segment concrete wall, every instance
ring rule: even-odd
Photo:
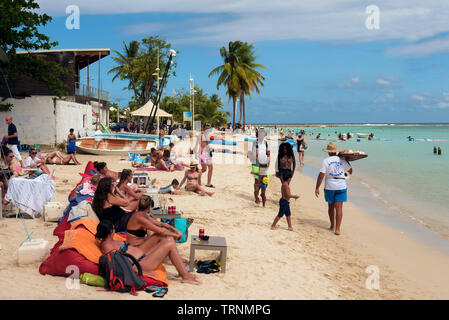
[[[67,140],[67,136],[71,127],[75,130],[75,135],[78,136],[78,134],[83,137],[93,134],[95,128],[92,124],[92,106],[61,100],[56,100],[56,142],[61,142]]]
[[[2,102],[5,103],[12,103],[14,106],[12,110],[7,112],[0,112],[0,133],[1,137],[7,135],[7,126],[4,120],[6,116],[12,116],[13,122],[17,127],[18,135],[21,144],[51,144],[55,142],[55,109],[53,99],[51,96],[34,96],[23,99],[8,99]]]
[[[51,96],[35,96],[23,99],[7,99],[2,103],[12,103],[14,106],[12,110],[8,112],[0,112],[0,137],[7,135],[7,126],[4,120],[5,116],[12,116],[18,131],[18,136],[21,144],[53,144],[66,140],[70,128],[74,128],[76,135],[80,134],[83,137],[92,134],[95,128],[92,124],[92,106],[69,101],[55,99]]]

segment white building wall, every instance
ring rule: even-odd
[[[83,137],[92,134],[95,128],[92,124],[92,106],[57,99],[51,96],[35,96],[23,99],[7,99],[2,103],[12,103],[14,106],[12,110],[7,112],[0,112],[0,136],[7,135],[7,126],[4,120],[6,116],[12,116],[13,122],[17,127],[18,135],[21,144],[54,144],[66,140],[70,128],[75,129],[75,134]]]
[[[14,125],[15,123],[18,133],[18,137],[21,144],[51,144],[55,142],[55,110],[53,97],[49,96],[35,96],[22,99],[7,99],[2,103],[10,103],[14,105],[13,110],[5,112],[0,112],[0,132],[1,136],[7,135],[7,126],[4,120],[6,116],[12,116]]]
[[[92,134],[94,131],[94,127],[92,124],[92,106],[61,100],[56,100],[56,141],[59,142],[66,141],[69,133],[70,128],[73,128],[76,136],[80,135],[82,137]]]

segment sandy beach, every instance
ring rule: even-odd
[[[280,181],[273,175],[267,190],[267,206],[263,208],[254,205],[253,184],[249,163],[244,159],[241,164],[219,163],[214,164],[213,182],[215,194],[211,197],[198,195],[183,191],[178,195],[171,195],[172,203],[187,216],[195,220],[189,230],[190,235],[198,233],[198,229],[203,226],[207,235],[226,237],[228,248],[227,273],[195,274],[202,283],[200,287],[181,283],[174,268],[169,262],[165,264],[170,285],[168,293],[164,299],[185,300],[196,299],[266,299],[270,300],[297,299],[449,299],[449,257],[417,242],[401,233],[376,221],[361,209],[349,202],[345,204],[341,236],[335,236],[328,228],[327,206],[322,195],[318,200],[314,194],[315,180],[302,174],[300,170],[296,171],[291,184],[292,193],[300,193],[301,199],[291,201],[293,231],[288,231],[285,218],[281,219],[276,230],[269,229],[278,210],[278,203],[280,196]],[[65,277],[44,276],[39,273],[39,263],[21,267],[17,264],[17,249],[26,236],[23,221],[29,232],[33,232],[32,238],[42,238],[48,240],[52,247],[58,239],[52,235],[56,223],[44,222],[42,218],[27,220],[4,218],[0,220],[0,283],[0,299],[156,299],[142,291],[137,297],[129,294],[97,291],[101,288],[81,284],[78,289],[67,289]],[[119,171],[124,168],[131,168],[130,164],[120,162],[121,156],[96,156],[79,154],[78,158],[84,165],[58,166],[55,173],[57,177],[55,200],[67,205],[67,196],[80,179],[80,174],[89,160],[106,161],[110,169]],[[169,172],[149,172],[159,186],[167,185],[173,178],[182,179],[183,171]],[[365,270],[379,269],[379,290],[369,290],[365,282],[370,275]],[[196,258],[201,260],[216,259],[218,252],[199,251]],[[189,258],[190,244],[186,242],[177,246],[185,259]]]

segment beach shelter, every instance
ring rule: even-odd
[[[138,109],[132,112],[131,111],[131,115],[136,116],[148,117],[151,116],[151,112],[153,108],[154,104],[150,101],[148,101],[145,105]],[[158,133],[159,131],[159,118],[171,118],[174,116],[161,109],[159,107],[156,114]]]

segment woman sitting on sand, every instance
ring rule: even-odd
[[[127,241],[132,245],[140,248],[145,252],[149,252],[155,245],[165,241],[172,242],[182,239],[182,233],[172,226],[158,221],[150,216],[149,215],[151,209],[152,201],[151,197],[144,195],[140,198],[137,210],[128,221],[127,228]]]
[[[125,232],[126,230],[128,221],[132,214],[126,210],[132,211],[137,208],[138,202],[132,203],[117,189],[111,177],[107,177],[100,180],[96,189],[92,203],[92,208],[97,215],[100,221],[109,220],[114,224],[117,232]]]
[[[133,176],[133,174],[132,170],[128,169],[123,169],[121,173],[119,182],[117,184],[117,188],[123,195],[127,197],[130,202],[137,201],[139,200],[141,196],[145,193],[145,189],[139,189],[137,185],[135,184],[131,184]]]
[[[289,172],[293,176],[296,166],[296,162],[292,147],[289,142],[284,142],[279,146],[279,150],[276,165],[276,176],[281,179],[281,178],[285,172]]]
[[[201,174],[202,174],[200,170],[198,170],[198,163],[193,161],[192,161],[190,165],[190,169],[186,171],[185,170],[185,175],[183,179],[177,188],[178,191],[182,186],[187,179],[187,182],[185,188],[188,191],[192,191],[197,193],[201,195],[205,195],[206,194],[210,196],[214,194],[213,192],[209,192],[204,188],[201,185]]]
[[[177,166],[169,159],[170,157],[170,152],[169,150],[165,150],[164,149],[162,158],[159,158],[155,166],[157,169],[162,170],[173,172],[175,170],[175,166]]]
[[[101,178],[109,177],[114,179],[114,181],[117,181],[119,178],[119,173],[108,169],[107,164],[104,162],[99,162],[95,161],[94,163],[94,167],[97,171],[100,174]]]
[[[148,252],[146,252],[136,246],[130,245],[127,246],[127,253],[135,257],[141,266],[144,273],[152,273],[168,257],[177,270],[183,282],[192,284],[199,285],[200,283],[193,274],[189,273],[186,269],[183,261],[177,250],[174,242],[165,241],[157,244]],[[95,236],[100,242],[100,251],[104,254],[117,250],[124,244],[124,242],[113,239],[116,230],[113,224],[110,221],[106,220],[100,222],[97,227],[97,232]]]
[[[8,185],[8,181],[12,178],[18,177],[18,173],[16,167],[13,163],[14,156],[13,151],[6,147],[2,147],[1,173],[0,174],[0,185],[2,192],[2,201],[3,205],[7,205],[10,201],[7,201],[5,197],[7,192]]]
[[[45,164],[45,159],[40,159],[37,157],[37,153],[36,149],[32,148],[31,147],[29,151],[29,155],[25,160],[24,165],[24,169],[31,168],[35,168],[39,169],[37,170],[38,172],[40,168],[41,173],[50,174],[50,170],[49,169]]]
[[[41,155],[45,160],[45,163],[48,164],[65,165],[70,164],[71,159],[76,165],[81,165],[81,164],[77,159],[74,154],[68,154],[68,155],[64,157],[61,153],[61,152],[56,150],[50,153],[46,154],[45,153]]]

